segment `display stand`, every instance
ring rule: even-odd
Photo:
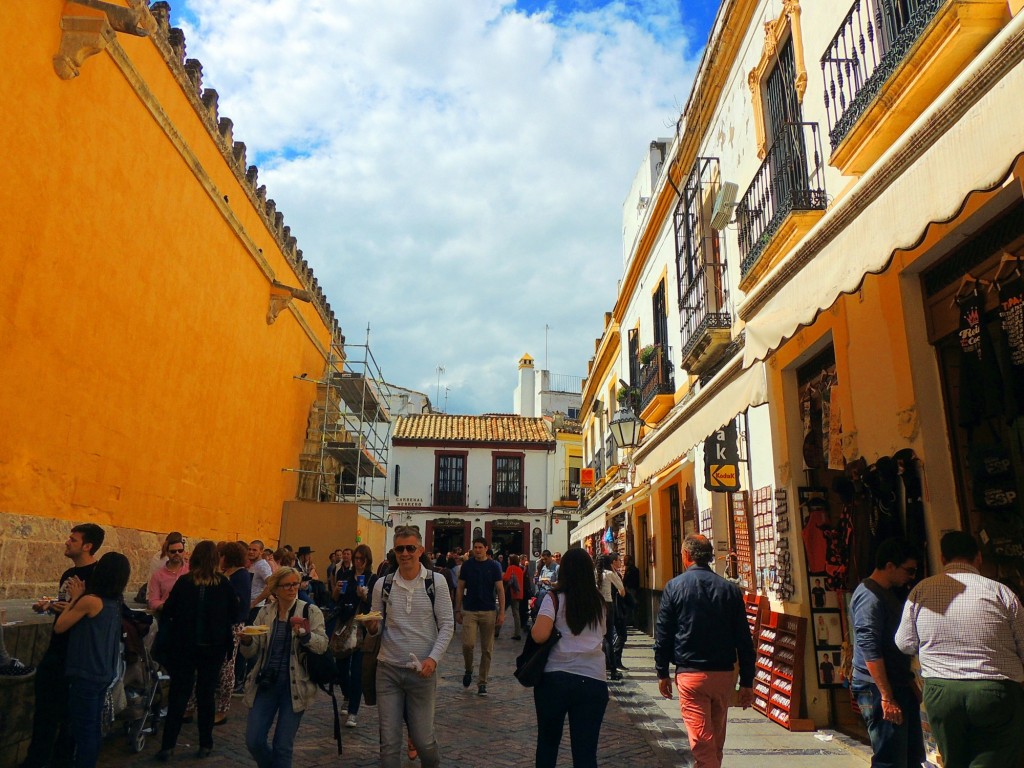
[[[768,608],[768,600],[766,597],[752,593],[744,593],[744,603],[747,619],[752,636],[756,644],[760,629],[764,616]]]
[[[804,683],[804,651],[806,635],[806,622],[805,618],[766,611],[755,639],[756,662],[753,707],[773,721],[791,731],[814,731],[815,727],[812,720],[800,718],[801,700]]]

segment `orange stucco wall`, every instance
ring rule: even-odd
[[[0,512],[94,522],[150,531],[183,530],[193,536],[277,540],[283,502],[294,497],[297,475],[281,471],[297,465],[315,387],[292,376],[321,373],[330,329],[312,305],[295,302],[320,348],[287,309],[268,326],[270,280],[245,245],[247,238],[259,247],[276,280],[297,287],[301,283],[152,39],[116,36],[152,97],[149,105],[107,52],[86,59],[76,80],[58,79],[51,61],[60,44],[63,1],[6,4],[0,15],[0,50],[4,50],[5,74],[0,80],[0,216],[0,474]],[[188,162],[150,111],[157,103],[199,163]],[[229,217],[215,205],[209,189],[229,200]],[[90,11],[68,4],[78,16]]]

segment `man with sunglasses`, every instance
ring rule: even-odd
[[[366,621],[366,629],[371,636],[381,635],[376,682],[377,704],[380,721],[381,768],[401,768],[404,741],[402,724],[407,723],[410,737],[425,768],[436,768],[440,763],[440,755],[435,733],[434,718],[437,682],[436,668],[455,632],[450,593],[445,579],[421,564],[420,558],[424,550],[419,529],[410,525],[395,528],[394,549],[398,564],[398,571],[376,581],[373,588],[371,610],[383,612],[383,621]]]
[[[167,560],[162,567],[156,570],[151,577],[147,589],[147,599],[148,607],[153,611],[161,610],[177,580],[189,571],[189,567],[185,557],[185,543],[182,536],[167,542]]]
[[[878,547],[874,570],[854,591],[850,602],[854,639],[852,692],[866,724],[873,751],[872,766],[902,768],[921,765],[925,758],[920,712],[920,695],[911,668],[911,659],[896,647],[895,636],[900,623],[905,595],[903,588],[915,578],[920,558],[917,548],[904,539],[895,538],[883,541]]]

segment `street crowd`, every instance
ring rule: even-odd
[[[635,622],[640,571],[613,551],[594,557],[579,547],[555,554],[494,556],[485,538],[474,539],[471,551],[427,554],[418,527],[398,526],[387,558],[374,569],[372,550],[364,544],[335,550],[321,580],[309,546],[269,550],[261,543],[199,541],[190,552],[181,533],[171,532],[153,558],[147,585],[135,596],[155,619],[151,653],[170,677],[159,761],[171,761],[183,723],[197,720],[200,759],[212,755],[215,727],[226,721],[233,696],[246,704],[245,745],[259,768],[289,768],[303,714],[319,694],[314,659],[331,658],[331,681],[341,689],[344,727],[357,728],[361,704],[378,706],[381,766],[399,768],[403,754],[429,768],[442,764],[436,735],[437,667],[460,624],[464,667],[461,685],[486,698],[494,642],[511,616],[511,640],[549,646],[549,655],[533,691],[537,720],[535,766],[554,768],[567,719],[573,766],[596,768],[599,733],[609,699],[608,682],[620,679],[627,622]],[[901,539],[880,546],[875,570],[852,594],[853,649],[851,691],[868,728],[876,766],[917,767],[925,759],[917,688],[910,666],[911,654],[919,655],[929,720],[946,766],[1019,766],[1024,742],[1024,614],[1013,591],[980,575],[981,556],[973,537],[953,531],[941,539],[944,572],[919,582],[903,603],[898,590],[913,581],[922,555]],[[7,655],[0,626],[0,680],[34,677],[35,705],[31,746],[22,768],[90,768],[98,763],[105,698],[119,671],[129,560],[119,552],[97,555],[105,539],[102,527],[87,523],[71,529],[64,552],[72,564],[60,577],[57,596],[36,602],[34,609],[56,615],[49,647],[35,670]],[[665,584],[653,638],[660,694],[677,697],[696,768],[721,767],[729,708],[735,695],[744,709],[753,703],[755,656],[740,588],[713,572],[714,545],[702,535],[689,535],[682,544],[683,572]]]

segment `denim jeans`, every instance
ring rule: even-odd
[[[338,662],[341,679],[340,685],[345,697],[348,701],[348,712],[353,716],[357,715],[360,707],[360,701],[362,697],[362,665],[363,655],[361,650],[357,650],[347,658]]]
[[[918,768],[925,758],[919,703],[912,688],[908,686],[896,686],[893,690],[895,702],[902,710],[904,720],[900,725],[884,720],[879,689],[873,684],[855,683],[852,689],[852,693],[867,727],[873,751],[872,768]]]
[[[75,747],[74,768],[94,768],[97,764],[101,741],[101,720],[104,701],[109,684],[89,681],[79,678],[70,678],[68,705],[69,709],[69,724],[74,735]]]
[[[259,768],[291,768],[294,743],[303,712],[293,712],[289,674],[281,674],[272,689],[267,691],[258,691],[252,708],[249,712],[246,731],[246,746]],[[268,746],[267,739],[275,717],[277,721],[272,747]]]
[[[534,699],[537,716],[538,730],[535,764],[537,768],[555,768],[566,715],[569,719],[570,739],[573,768],[596,768],[599,733],[609,698],[608,687],[605,681],[570,673],[556,671],[544,673],[540,684],[534,688]]]
[[[436,768],[440,765],[439,748],[436,739],[434,724],[437,680],[436,673],[428,678],[422,678],[414,670],[379,662],[376,680],[377,705],[380,719],[381,768],[399,768],[402,764],[402,752],[406,745],[403,735],[403,724],[407,723],[410,737],[418,752],[423,768]]]

